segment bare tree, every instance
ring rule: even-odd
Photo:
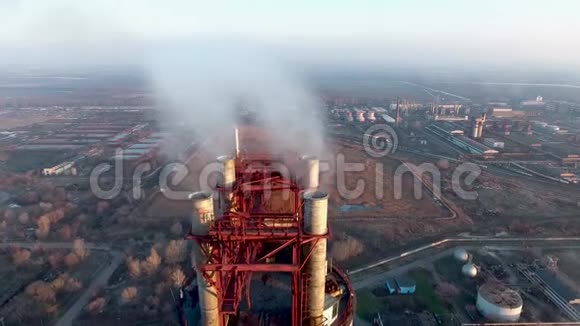
[[[43,281],[36,281],[28,285],[25,292],[34,299],[39,302],[46,303],[52,303],[56,302],[56,293],[52,288],[50,284]]]
[[[68,225],[64,225],[64,226],[60,228],[59,233],[61,239],[64,240],[70,240],[72,237],[72,230],[70,226]]]
[[[46,238],[50,232],[50,227],[51,223],[49,218],[45,215],[43,215],[38,219],[37,224],[37,228],[36,233],[37,237],[41,238],[42,239]]]
[[[61,274],[51,282],[51,288],[56,292],[60,292],[65,286],[66,281],[68,278],[68,274],[64,273],[62,274]]]
[[[30,250],[26,249],[16,249],[12,255],[13,263],[18,266],[21,265],[25,264],[30,258],[31,254]]]
[[[70,293],[72,292],[76,292],[81,289],[82,289],[83,285],[81,281],[77,279],[70,277],[66,280],[66,282],[64,288],[65,291]]]
[[[80,239],[75,239],[73,243],[73,251],[82,261],[88,255],[88,251],[85,244],[84,240]]]
[[[18,216],[18,220],[21,225],[25,225],[29,223],[30,220],[29,215],[27,212],[23,212]]]
[[[137,278],[141,276],[141,264],[139,260],[131,257],[128,257],[126,261],[127,266],[130,276],[134,278]]]
[[[135,287],[128,287],[124,289],[121,294],[121,299],[122,303],[129,303],[133,301],[137,298],[138,293],[138,289]]]
[[[99,313],[103,312],[104,309],[106,304],[106,299],[102,297],[98,297],[98,298],[93,299],[85,308],[90,314],[95,315]]]
[[[64,257],[64,261],[66,265],[70,268],[71,268],[79,264],[80,260],[80,258],[73,252],[71,252]]]
[[[187,242],[183,240],[171,240],[168,244],[165,249],[165,259],[166,263],[173,264],[184,262],[187,258]]]
[[[57,268],[61,266],[64,260],[64,255],[60,252],[56,252],[51,254],[48,256],[48,261],[52,268]]]
[[[169,280],[173,285],[174,287],[178,288],[182,286],[186,278],[186,276],[182,270],[179,266],[175,266],[170,269],[169,275],[168,273],[169,279]]]
[[[161,263],[161,258],[157,252],[158,251],[151,247],[150,254],[146,259],[146,260],[141,263],[141,267],[144,272],[148,275],[151,275],[155,273],[158,269]]]

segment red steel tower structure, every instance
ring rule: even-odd
[[[240,152],[236,143],[236,156],[218,158],[221,177],[214,193],[202,192],[190,194],[193,203],[192,226],[186,238],[194,241],[194,264],[197,281],[202,325],[213,325],[224,326],[235,323],[239,316],[240,304],[251,307],[250,288],[253,273],[289,273],[291,277],[291,325],[327,325],[327,319],[323,314],[325,298],[329,285],[327,275],[326,244],[329,233],[327,222],[327,194],[318,190],[318,160],[312,157],[290,159],[264,154]],[[332,325],[351,325],[354,306],[354,293],[345,274],[336,268],[331,268],[331,273],[337,274],[347,285],[347,297],[341,307],[342,312]],[[285,198],[288,207],[283,211],[273,211],[267,203],[275,196]],[[290,174],[287,166],[298,166],[305,172],[299,183],[296,174]],[[287,260],[272,262],[273,258],[284,251]]]

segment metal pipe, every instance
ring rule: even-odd
[[[306,192],[310,192],[318,190],[319,185],[319,160],[314,156],[304,156],[301,158],[304,163],[305,174],[302,181],[302,185]]]
[[[308,285],[307,290],[307,311],[310,325],[322,325],[325,300],[325,288],[327,269],[326,270],[327,242],[326,238],[319,238],[311,244],[307,246],[311,250],[310,257],[306,263],[305,268],[305,275]],[[304,221],[304,230],[306,234],[322,236],[327,234],[328,230],[327,220],[328,208],[328,194],[324,192],[306,192],[303,197],[304,201],[303,211]]]
[[[235,131],[235,158],[238,158],[239,156],[240,151],[239,136],[239,130],[236,126]]]
[[[201,325],[206,326],[215,326],[219,325],[219,316],[218,295],[216,285],[217,274],[213,271],[201,272],[201,266],[209,261],[208,253],[212,251],[211,247],[202,248],[198,242],[193,242],[193,251],[194,265],[196,269],[200,310],[201,316]],[[212,194],[208,192],[196,192],[189,195],[189,198],[192,202],[193,206],[191,222],[191,234],[199,236],[207,235],[209,231],[209,226],[215,219]]]

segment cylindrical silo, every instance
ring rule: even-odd
[[[512,289],[506,287],[500,284],[488,283],[483,285],[478,289],[478,293],[476,301],[476,307],[481,314],[488,319],[495,322],[514,322],[519,320],[523,306],[523,301],[519,293]]]
[[[304,276],[307,280],[308,287],[303,290],[307,291],[307,308],[309,320],[309,325],[322,325],[325,299],[326,269],[326,258],[327,242],[326,238],[321,238],[311,243],[308,248],[309,250],[313,245],[312,253],[309,259],[306,263]],[[326,235],[328,231],[327,221],[328,199],[328,193],[318,192],[313,192],[305,193],[303,198],[304,202],[303,208],[304,224],[304,229],[305,233],[313,235]],[[307,252],[302,254],[306,256]]]
[[[303,156],[301,159],[303,163],[303,167],[305,172],[302,182],[302,186],[306,192],[311,192],[317,190],[319,185],[319,160],[314,156]]]
[[[217,291],[215,286],[216,276],[215,272],[209,272],[205,275],[200,274],[200,266],[208,262],[209,259],[201,248],[199,243],[193,241],[193,250],[194,264],[196,268],[199,299],[201,318],[201,325],[206,326],[210,326],[219,325],[219,311]],[[189,198],[192,202],[193,206],[191,224],[191,234],[200,236],[207,235],[209,230],[209,224],[213,222],[215,218],[214,211],[212,194],[208,192],[197,192],[190,194]],[[211,252],[211,248],[206,248],[206,252]]]

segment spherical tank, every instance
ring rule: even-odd
[[[469,255],[466,250],[462,248],[459,248],[454,251],[454,256],[456,260],[463,262],[467,261],[469,259]]]
[[[479,312],[486,318],[495,322],[514,322],[519,320],[523,306],[523,301],[519,293],[512,289],[506,287],[500,284],[487,283],[481,286],[478,291],[476,302],[476,306]]]
[[[472,278],[476,276],[478,272],[477,267],[472,263],[468,263],[464,265],[463,264],[462,271],[463,275],[467,276]]]

